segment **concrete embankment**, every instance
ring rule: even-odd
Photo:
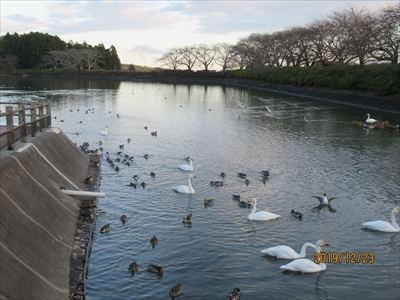
[[[81,152],[59,129],[54,128],[40,134],[27,143],[18,143],[15,151],[1,150],[0,203],[0,299],[71,299],[70,258],[76,254],[76,237],[77,225],[80,221],[80,215],[82,200],[65,194],[60,187],[72,190],[93,190],[93,185],[84,184],[84,180],[89,175],[91,157]],[[85,249],[78,249],[81,255]]]

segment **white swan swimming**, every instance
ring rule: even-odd
[[[195,192],[195,191],[192,186],[192,182],[191,184],[193,178],[196,178],[196,176],[192,174],[190,174],[188,178],[189,186],[183,186],[185,185],[180,186],[176,186],[172,188],[177,192],[181,193],[185,193],[194,194]]]
[[[396,222],[395,213],[400,213],[400,209],[398,208],[394,208],[391,213],[391,225],[389,222],[380,220],[367,222],[360,224],[370,229],[372,229],[384,232],[400,232],[400,229]]]
[[[317,249],[316,245],[315,245],[311,243],[306,243],[302,246],[300,254],[294,251],[292,248],[285,245],[281,245],[273,247],[268,248],[260,251],[263,253],[263,254],[276,257],[278,259],[294,259],[301,258],[306,256],[306,250],[309,246],[310,247],[314,249]]]
[[[192,163],[194,159],[191,157],[189,157],[188,160],[189,164],[185,164],[179,165],[179,168],[184,171],[191,171],[195,170],[193,168],[193,163]]]
[[[369,113],[367,114],[368,118],[366,119],[366,123],[372,124],[377,122],[378,121],[372,118],[370,118],[370,114]]]
[[[258,211],[256,214],[256,208],[257,202],[256,198],[252,198],[247,202],[253,205],[253,207],[250,213],[247,218],[248,220],[261,221],[266,221],[275,219],[280,217],[280,215],[276,215],[276,214],[264,211]]]
[[[320,204],[327,205],[329,205],[332,200],[336,199],[338,198],[330,198],[328,199],[326,195],[326,193],[324,193],[324,197],[323,198],[318,196],[310,196],[316,198],[320,201]]]
[[[103,135],[108,135],[108,126],[105,126],[105,130],[104,131],[100,131],[100,134]]]
[[[315,262],[308,259],[302,258],[293,261],[285,265],[282,265],[280,268],[290,271],[298,271],[304,274],[305,273],[313,273],[322,271],[326,269],[326,267],[325,263],[320,262],[319,264],[315,263]],[[322,251],[321,246],[329,246],[325,241],[319,240],[316,244],[316,252],[320,252]]]

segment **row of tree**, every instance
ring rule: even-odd
[[[85,42],[81,44],[71,41],[67,43],[63,41],[57,36],[36,32],[20,35],[17,33],[12,34],[8,33],[0,38],[0,68],[14,71],[17,69],[47,68],[78,69],[84,69],[88,70],[95,69],[106,69],[117,70],[121,69],[121,63],[116,49],[113,45],[107,49],[101,44],[94,46],[90,45]]]
[[[172,48],[167,51],[157,61],[162,66],[176,70],[181,67],[191,70],[195,68],[207,70],[215,64],[219,66],[224,70],[239,68],[246,68],[294,66],[310,66],[318,64],[324,66],[335,64],[365,64],[373,62],[389,62],[393,64],[399,64],[400,30],[400,3],[395,4],[388,4],[377,12],[371,12],[364,9],[357,9],[350,5],[345,9],[340,11],[335,11],[325,18],[314,21],[303,27],[293,27],[285,30],[272,33],[254,33],[240,40],[234,45],[224,43],[210,46],[205,44]]]

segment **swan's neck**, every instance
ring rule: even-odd
[[[194,192],[194,190],[192,186],[192,179],[193,178],[189,177],[188,182],[190,191],[193,192]]]
[[[301,257],[305,257],[306,255],[306,251],[307,247],[313,247],[314,249],[314,245],[310,243],[306,243],[302,246],[300,254]]]
[[[190,170],[193,170],[193,166],[192,162],[194,161],[190,160],[189,159]]]
[[[251,216],[253,216],[255,214],[257,202],[256,201],[252,201],[252,205],[253,205],[250,215]]]
[[[394,228],[398,231],[400,231],[400,227],[398,225],[396,221],[396,217],[395,216],[397,209],[393,209],[391,215],[391,222]]]

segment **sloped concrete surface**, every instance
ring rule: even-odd
[[[87,190],[88,186],[82,181],[87,177],[90,158],[84,154],[60,131],[41,133],[28,144],[20,144],[19,148],[13,151],[1,150],[0,191],[0,299],[69,299],[69,285],[70,259],[73,248],[75,232],[79,214],[81,201],[61,192],[60,187],[75,190],[79,189]]]

